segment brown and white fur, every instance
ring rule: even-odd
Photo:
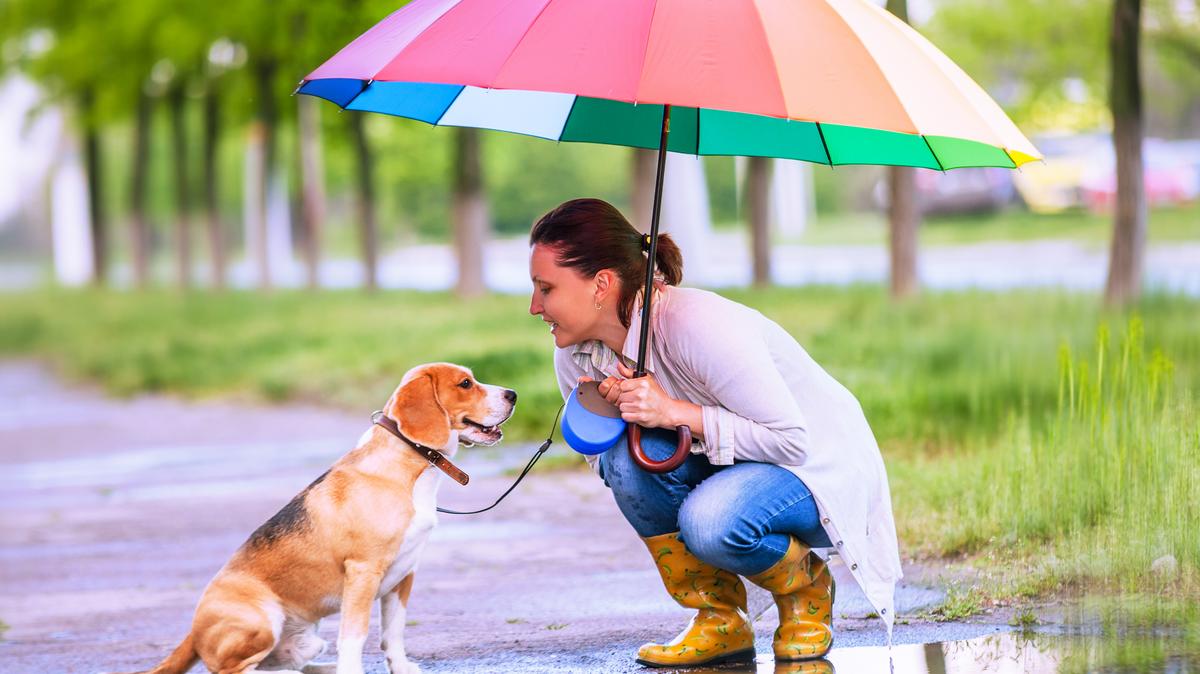
[[[406,656],[403,640],[406,608],[420,551],[436,522],[436,492],[443,473],[410,447],[380,426],[371,425],[354,448],[250,536],[207,586],[197,607],[189,635],[151,674],[185,673],[199,659],[212,673],[233,674],[255,671],[354,674],[363,672],[362,655],[373,600],[381,601],[382,645],[392,674],[420,671]],[[384,409],[409,439],[451,455],[459,443],[493,445],[503,437],[498,427],[513,414],[516,392],[476,382],[470,370],[447,362],[417,366],[406,374]],[[310,664],[324,650],[327,643],[316,634],[320,618],[341,611],[336,663]]]

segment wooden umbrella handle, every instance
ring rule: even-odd
[[[647,457],[641,448],[641,427],[634,423],[629,423],[627,427],[628,445],[631,457],[637,465],[648,472],[657,473],[664,473],[673,470],[681,465],[686,459],[690,453],[692,442],[690,427],[683,425],[675,427],[679,436],[678,443],[675,453],[670,457],[662,461],[654,461]]]

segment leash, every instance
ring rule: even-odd
[[[559,408],[547,438],[540,446],[511,486],[502,494],[496,500],[492,505],[478,510],[470,511],[459,511],[438,507],[437,512],[460,515],[470,515],[485,512],[495,507],[514,490],[530,471],[543,454],[547,451],[552,443],[554,433],[565,404],[565,401]]]
[[[438,450],[420,444],[405,436],[400,430],[395,421],[388,417],[381,410],[373,413],[371,419],[373,424],[380,426],[410,446],[430,462],[462,485],[468,484],[469,476],[458,468]],[[548,437],[540,446],[511,486],[490,506],[478,510],[468,511],[459,511],[438,507],[437,512],[460,515],[480,514],[495,507],[510,494],[525,477],[550,446],[562,412],[565,406],[565,401],[559,408]]]

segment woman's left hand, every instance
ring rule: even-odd
[[[616,383],[620,392],[617,403],[623,420],[648,428],[675,428],[674,418],[678,401],[670,397],[652,375],[648,374],[642,377],[634,378],[635,372],[618,360],[617,365],[619,374],[627,378]]]

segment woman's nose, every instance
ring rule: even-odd
[[[531,297],[529,311],[531,315],[537,315],[541,313],[542,309],[541,305],[537,302],[536,291]]]

